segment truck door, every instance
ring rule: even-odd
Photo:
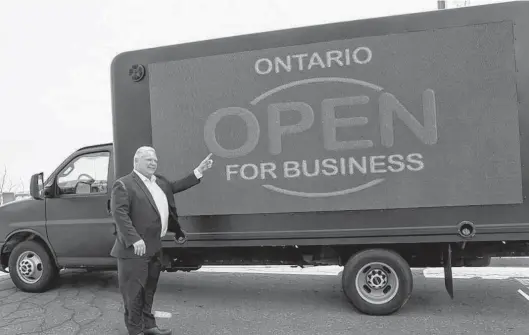
[[[55,176],[51,189],[52,197],[46,197],[46,225],[48,237],[61,265],[72,266],[105,266],[115,264],[115,260],[109,255],[115,240],[113,219],[109,211],[109,202],[111,189],[109,182],[113,175],[111,153],[109,149],[98,149],[80,151],[66,162]]]

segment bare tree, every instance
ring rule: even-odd
[[[0,204],[4,203],[3,202],[3,194],[5,193],[12,192],[16,189],[18,185],[14,184],[10,178],[9,179],[7,168],[8,167],[4,166],[4,171],[0,175]]]
[[[26,188],[25,187],[24,179],[23,181],[22,177],[20,177],[20,190],[23,192],[25,192]]]
[[[0,178],[0,193],[12,191],[15,187],[12,182],[8,175],[7,167],[5,166],[4,165],[4,170]]]

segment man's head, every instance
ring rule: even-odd
[[[146,146],[138,148],[135,154],[134,159],[134,168],[139,172],[149,178],[154,174],[157,168],[157,158],[156,153],[154,148]]]

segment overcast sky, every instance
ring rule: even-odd
[[[0,132],[0,167],[7,166],[9,176],[15,184],[22,180],[27,190],[31,174],[43,171],[46,176],[68,155],[82,146],[112,141],[110,93],[110,64],[114,56],[123,51],[302,26],[408,13],[436,10],[438,0],[327,0],[323,1],[297,0],[208,0],[152,0],[148,1],[130,0],[44,0],[5,0],[0,13],[0,59],[2,80],[0,80],[0,117],[2,128]],[[471,0],[473,5],[499,0]]]

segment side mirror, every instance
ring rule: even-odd
[[[32,175],[30,183],[30,195],[35,199],[43,199],[43,173],[40,173]]]

